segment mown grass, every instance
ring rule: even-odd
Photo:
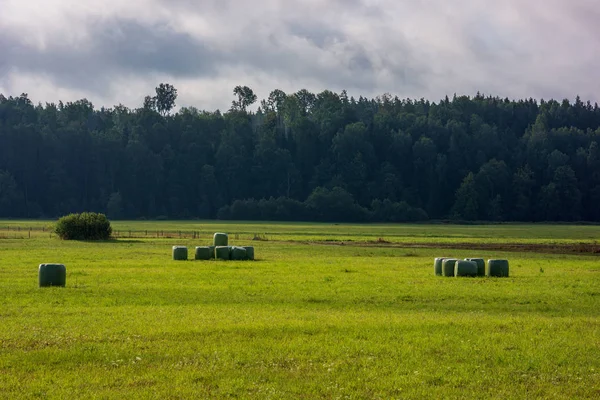
[[[113,221],[112,226],[118,237],[135,237],[160,238],[168,236],[175,238],[181,233],[185,238],[192,232],[196,232],[208,240],[215,231],[223,231],[240,240],[250,240],[256,237],[260,239],[274,241],[376,242],[380,240],[392,243],[439,244],[468,243],[506,243],[547,244],[598,243],[600,236],[600,225],[559,225],[525,224],[459,225],[435,224],[343,224],[321,223],[271,223],[216,221]],[[35,238],[49,238],[54,221],[30,220],[0,220],[0,239],[28,238],[28,228],[36,229],[30,233]]]
[[[257,262],[188,261],[179,263],[170,259],[172,244],[201,245],[211,240],[208,235],[200,239],[132,239],[98,243],[61,241],[44,237],[0,240],[0,289],[3,301],[0,314],[0,398],[497,398],[543,398],[554,399],[597,398],[600,394],[600,259],[592,256],[452,250],[317,245],[273,240],[257,242],[241,236],[234,244],[255,245]],[[511,263],[511,278],[442,278],[433,276],[434,256],[508,258]],[[37,288],[37,264],[44,262],[64,262],[67,267],[67,288]],[[243,225],[202,223],[208,232],[246,230]],[[296,236],[297,224],[250,225],[268,231],[287,231]],[[345,226],[345,234],[367,235],[376,234],[373,226]],[[300,225],[300,230],[323,231],[322,241],[333,234],[325,225]],[[542,238],[547,226],[528,226],[526,236],[532,239],[536,228]],[[552,240],[581,240],[564,234]],[[180,224],[165,222],[164,231]],[[574,226],[562,232],[580,232]],[[389,226],[398,233],[403,226]],[[458,236],[465,227],[456,227]]]

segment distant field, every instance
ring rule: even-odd
[[[0,221],[0,340],[0,398],[231,398],[430,399],[495,398],[594,399],[600,396],[600,257],[593,254],[545,254],[541,246],[534,252],[503,251],[505,244],[540,244],[552,247],[585,243],[593,247],[600,236],[600,226],[515,225],[465,226],[431,225],[358,225],[185,222],[115,222],[112,226],[124,236],[143,236],[98,243],[61,241],[36,228],[31,238],[14,239],[15,228],[48,226],[48,222]],[[171,261],[171,245],[206,245],[215,231],[229,232],[231,244],[255,245],[257,262],[190,261]],[[508,258],[511,264],[511,278],[442,278],[433,276],[433,258],[437,256]],[[37,265],[43,262],[63,262],[67,267],[67,288],[37,288]],[[495,243],[500,246],[468,250],[471,243]],[[152,237],[158,232],[171,232],[177,236],[181,230],[182,238]],[[393,247],[398,244],[417,243],[428,247]],[[196,240],[185,235],[197,231]]]
[[[209,237],[216,231],[224,231],[245,240],[257,237],[278,241],[338,241],[371,242],[381,239],[394,243],[442,244],[465,243],[495,243],[568,244],[579,243],[596,244],[600,243],[600,225],[560,225],[526,224],[468,225],[427,224],[343,224],[321,223],[285,223],[190,221],[115,221],[111,224],[119,237],[146,237],[151,238],[167,236],[177,238],[180,234],[184,237],[190,237],[193,231],[199,233],[201,237]],[[33,228],[32,235],[49,237],[49,230],[55,221],[12,221],[0,220],[0,238],[27,238],[28,228]]]

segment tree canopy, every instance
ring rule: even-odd
[[[85,99],[72,102],[33,104],[26,94],[6,97],[0,94],[0,217],[52,217],[89,210],[105,213],[111,218],[210,218],[343,221],[413,221],[431,219],[510,221],[600,221],[600,107],[589,102],[523,99],[513,100],[483,95],[446,97],[438,102],[394,97],[386,94],[372,99],[327,91],[315,94],[305,90],[288,94],[276,89],[253,112],[249,108],[258,98],[248,86],[236,86],[231,109],[224,113],[184,107],[174,112],[177,89],[164,83],[136,109],[119,106],[98,109]]]

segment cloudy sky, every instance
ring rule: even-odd
[[[15,95],[26,92],[34,102],[69,101],[86,98],[98,106],[111,106],[120,103],[137,108],[161,81],[176,85],[179,92],[178,105],[210,110],[229,108],[235,85],[248,85],[263,99],[276,88],[289,93],[305,88],[315,93],[327,89],[338,92],[345,89],[352,95],[376,96],[387,92],[401,97],[424,98],[436,101],[446,95],[483,93],[513,98],[573,98],[578,94],[585,100],[600,101],[600,2],[593,0],[244,0],[0,0],[0,94]]]

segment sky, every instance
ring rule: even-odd
[[[86,98],[97,107],[123,104],[132,108],[141,107],[145,95],[152,95],[158,83],[170,83],[178,89],[177,105],[207,110],[228,110],[234,97],[233,88],[238,85],[250,86],[261,100],[276,88],[289,94],[305,88],[312,92],[348,90],[348,95],[374,97],[386,93],[403,98],[424,98],[436,102],[445,96],[482,94],[512,98],[574,99],[578,94],[585,101],[600,102],[600,18],[600,2],[596,0],[353,0],[111,0],[95,1],[73,0],[0,0],[0,92],[6,96],[27,93],[34,103],[70,101]]]

